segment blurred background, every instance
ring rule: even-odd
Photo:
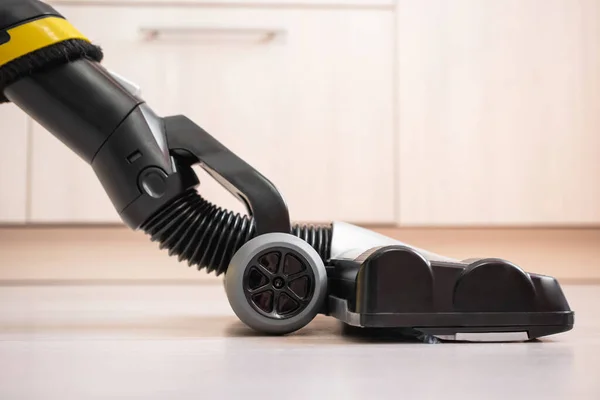
[[[321,223],[339,219],[372,228],[418,246],[457,258],[488,256],[510,259],[529,271],[553,275],[566,282],[600,283],[600,3],[596,0],[234,0],[92,0],[50,2],[105,52],[105,66],[141,85],[143,98],[161,115],[185,114],[272,180],[285,196],[294,221]],[[111,281],[193,282],[216,279],[170,258],[142,234],[124,227],[90,167],[17,108],[6,104],[0,108],[0,282]],[[222,206],[244,212],[241,205],[200,170],[200,193]]]

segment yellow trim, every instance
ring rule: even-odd
[[[20,57],[40,49],[59,42],[71,39],[80,39],[90,41],[84,36],[66,20],[58,17],[50,16],[23,24],[15,27],[7,31],[10,37],[9,41],[0,45],[0,67]]]

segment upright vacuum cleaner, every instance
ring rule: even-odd
[[[169,254],[216,275],[224,275],[226,294],[234,312],[248,327],[265,334],[283,335],[299,330],[320,314],[334,317],[351,326],[367,328],[401,328],[447,340],[511,340],[524,341],[573,329],[574,316],[558,282],[551,277],[528,273],[509,261],[495,258],[456,260],[434,254],[342,221],[322,226],[292,225],[284,199],[270,181],[191,120],[182,115],[162,117],[156,114],[127,80],[101,66],[103,53],[51,6],[36,0],[0,0],[0,102],[13,102],[90,165],[125,224],[133,230],[143,230]],[[198,164],[246,206],[249,215],[239,215],[205,201],[196,189],[199,182],[191,166]]]

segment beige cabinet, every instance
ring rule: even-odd
[[[25,223],[27,203],[26,198],[28,184],[27,175],[28,136],[27,125],[27,117],[24,113],[12,104],[0,104],[0,188],[0,223],[17,224]]]
[[[390,223],[394,222],[395,192],[393,111],[394,107],[394,10],[382,8],[316,8],[160,7],[72,6],[64,5],[59,10],[105,51],[105,66],[141,85],[143,98],[161,115],[185,114],[269,177],[284,194],[293,219],[307,221],[347,220],[351,222]],[[119,220],[90,168],[36,124],[33,132],[31,184],[31,217],[34,222],[109,222]],[[233,209],[243,210],[237,201],[202,173],[200,191],[209,199]]]
[[[449,2],[444,0],[399,0],[398,5],[398,57],[399,138],[398,145],[399,223],[406,225],[583,225],[600,224],[600,2],[593,0],[518,0],[496,1],[462,0]]]
[[[32,130],[31,157],[30,213],[29,222],[44,224],[48,223],[69,224],[96,223],[121,223],[120,218],[95,175],[91,167],[57,139],[45,130],[34,121]]]

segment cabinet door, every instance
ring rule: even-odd
[[[286,198],[293,219],[308,221],[347,220],[353,222],[394,222],[393,131],[393,33],[394,15],[392,10],[248,8],[65,6],[59,10],[105,51],[104,65],[140,85],[143,98],[161,115],[185,114],[273,181]],[[47,133],[38,128],[34,133],[34,186],[33,214],[39,220],[108,220],[114,216],[103,193],[88,167],[62,147]],[[201,173],[200,192],[215,203],[240,211],[243,206],[205,174]]]
[[[28,141],[27,122],[27,115],[12,104],[0,104],[0,111],[0,150],[0,194],[0,223],[23,223],[26,217],[27,189],[27,145]]]
[[[553,225],[598,224],[600,220],[600,4],[594,0],[516,0],[496,1],[462,0],[450,2],[442,0],[409,1],[401,0],[398,7],[399,69],[399,194],[400,223],[407,225]]]
[[[121,219],[113,206],[91,167],[67,147],[38,124],[34,122],[32,131],[31,172],[31,200],[30,221],[36,223],[65,223],[69,224],[92,223],[121,223]]]

